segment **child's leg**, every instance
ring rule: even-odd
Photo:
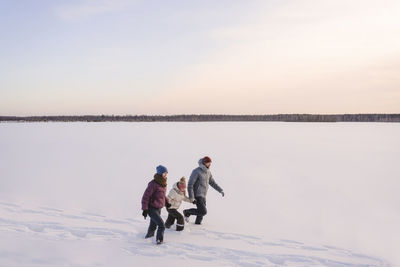
[[[182,214],[175,209],[171,209],[167,212],[169,212],[169,216],[170,216],[177,220],[177,231],[182,231],[184,227],[184,218]]]
[[[173,225],[175,221],[175,217],[173,216],[172,211],[171,209],[167,209],[168,213],[169,214],[167,219],[165,223],[165,227],[168,228],[172,227],[170,226]]]
[[[178,231],[182,231],[184,228],[184,218],[182,214],[177,211],[177,215],[176,213],[177,219],[177,223],[176,230]]]

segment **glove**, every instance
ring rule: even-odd
[[[198,201],[194,200],[191,202],[195,205],[198,203],[196,202]]]
[[[142,214],[144,218],[145,220],[148,214],[148,210],[143,210]]]
[[[165,205],[167,209],[171,207],[171,204],[168,202],[166,202]]]
[[[222,193],[222,197],[224,197],[225,194],[222,190],[221,195]]]

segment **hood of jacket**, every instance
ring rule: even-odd
[[[174,182],[173,188],[177,193],[183,195],[183,193],[179,188],[178,186],[179,182],[175,183]]]
[[[198,162],[199,166],[203,171],[208,172],[209,172],[209,170],[203,163],[203,158],[201,158]]]

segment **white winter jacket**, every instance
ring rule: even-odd
[[[178,187],[178,183],[174,183],[174,185],[172,189],[170,191],[167,197],[168,201],[171,205],[172,206],[168,209],[179,209],[180,206],[183,200],[184,201],[191,203],[190,199],[184,195],[184,194]]]

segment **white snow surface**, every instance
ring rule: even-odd
[[[337,266],[400,266],[399,246],[400,242],[400,168],[400,124],[390,123],[296,123],[274,122],[116,123],[0,123],[0,266]],[[152,179],[157,165],[162,164],[168,168],[168,192],[181,176],[188,178],[200,158],[206,154],[213,159],[211,170],[216,181],[226,192],[225,198],[210,187],[207,199],[208,212],[201,227],[193,224],[193,216],[183,232],[175,232],[175,226],[165,232],[165,243],[157,246],[154,239],[144,239],[149,220],[141,216],[141,198],[148,182]],[[183,202],[180,211],[193,205]],[[166,220],[167,212],[163,208],[162,217]]]

